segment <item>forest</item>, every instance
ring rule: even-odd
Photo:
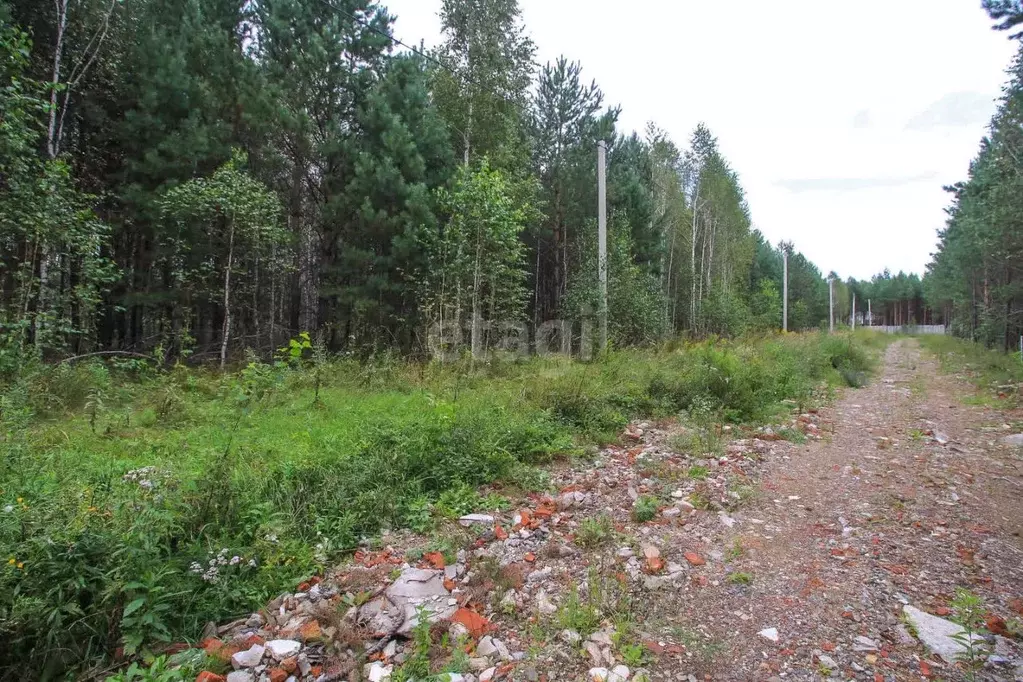
[[[0,221],[0,370],[9,371],[28,356],[59,358],[102,351],[224,363],[250,349],[265,357],[300,332],[308,332],[332,352],[421,354],[429,350],[430,329],[452,330],[476,351],[491,343],[489,323],[587,319],[596,313],[597,140],[607,140],[611,340],[616,345],[651,343],[683,332],[699,336],[781,327],[781,252],[754,230],[739,176],[722,155],[712,131],[701,124],[683,145],[652,123],[640,134],[619,128],[620,105],[610,103],[580,65],[565,58],[540,66],[515,0],[446,0],[441,14],[444,42],[432,52],[396,44],[386,6],[361,0],[277,0],[250,4],[220,0],[57,0],[10,0],[0,5],[3,20]],[[790,330],[819,326],[828,317],[827,285],[813,264],[792,253]]]
[[[939,244],[923,280],[925,297],[929,305],[945,317],[956,335],[1006,350],[1018,349],[1023,331],[1023,44],[1008,71],[1009,78],[987,134],[981,142],[979,152],[970,165],[967,179],[946,188],[951,196],[947,223],[939,235]],[[995,18],[1004,17],[1001,25],[1009,31],[1023,23],[1023,6],[1005,2],[988,4],[1004,6]],[[1023,33],[1015,33],[1014,39],[1023,38]]]

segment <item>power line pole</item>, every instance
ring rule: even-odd
[[[868,327],[873,325],[872,316],[872,311],[871,306],[872,300],[868,298],[868,306],[867,323]]]
[[[598,142],[598,264],[600,299],[598,351],[602,353],[607,350],[608,332],[608,293],[606,244],[607,240],[606,189],[606,142],[602,140]]]
[[[788,302],[788,248],[784,243],[782,244],[783,264],[783,332],[787,332]]]
[[[833,288],[834,278],[829,278],[828,282],[829,284],[829,333],[834,333],[834,293]]]
[[[851,328],[854,332],[856,328],[856,295],[853,291],[852,298]]]

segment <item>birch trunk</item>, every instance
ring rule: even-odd
[[[222,333],[222,340],[220,358],[220,368],[222,372],[225,370],[227,353],[230,335],[231,321],[230,294],[231,271],[233,264],[233,255],[235,226],[235,222],[231,219],[229,233],[229,247],[227,263],[224,280],[224,319]]]

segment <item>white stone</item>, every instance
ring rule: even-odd
[[[488,682],[491,680],[493,680],[496,675],[497,671],[497,667],[490,667],[482,672],[479,678],[480,682]]]
[[[877,644],[869,638],[864,636],[857,636],[855,639],[854,650],[868,652],[879,650]]]
[[[1004,444],[1012,446],[1023,446],[1023,434],[1012,434],[1014,435],[1005,436],[1002,440]]]
[[[779,634],[777,628],[771,627],[772,628],[767,628],[758,632],[759,636],[772,642],[777,643],[779,640]]]
[[[595,667],[590,669],[588,679],[594,682],[626,682],[631,674],[628,668],[623,665],[619,665],[610,670],[605,667]]]
[[[266,648],[268,648],[273,658],[277,661],[281,661],[297,654],[301,648],[301,644],[297,641],[291,640],[272,640],[266,643]]]
[[[464,624],[457,622],[452,622],[448,628],[448,632],[453,641],[457,641],[460,639],[464,639],[469,637],[470,631]]]
[[[390,678],[393,672],[393,665],[384,666],[381,662],[372,662],[366,671],[366,676],[369,682],[382,682],[382,681]]]
[[[257,644],[245,651],[238,652],[232,655],[232,666],[237,670],[244,668],[252,668],[259,664],[265,651],[265,647]]]
[[[817,658],[820,664],[832,671],[840,669],[837,663],[834,659],[827,655],[822,654]]]
[[[611,675],[608,682],[625,682],[629,679],[631,672],[627,666],[622,665],[618,665],[611,669]]]
[[[470,669],[477,672],[484,671],[493,666],[492,663],[487,657],[474,657],[469,659],[469,665]]]
[[[557,612],[557,607],[550,599],[545,590],[541,589],[537,593],[535,597],[538,611],[544,615],[552,615]]]
[[[481,657],[490,657],[499,653],[498,647],[496,646],[495,641],[491,636],[488,635],[481,638],[476,648],[476,654]]]
[[[459,523],[463,526],[467,527],[476,524],[494,525],[495,519],[493,516],[481,514],[469,514],[459,518]]]
[[[559,633],[559,637],[568,644],[578,644],[582,639],[581,635],[577,631],[570,629],[564,629]]]
[[[966,647],[952,637],[965,633],[964,629],[960,625],[920,610],[910,605],[905,605],[902,610],[915,630],[917,637],[929,651],[940,656],[945,661],[951,663],[956,661],[958,656],[966,652]],[[984,639],[978,635],[974,635],[974,641],[980,641]]]
[[[228,674],[226,678],[227,682],[254,682],[254,677],[252,673],[247,670],[237,670]]]

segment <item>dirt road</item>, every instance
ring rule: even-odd
[[[902,341],[887,348],[882,373],[865,389],[848,391],[823,417],[823,441],[782,451],[766,460],[756,500],[735,512],[736,526],[707,543],[724,549],[742,547],[717,573],[742,572],[752,577],[750,586],[722,590],[696,589],[677,602],[680,622],[705,626],[722,650],[700,670],[727,679],[766,679],[784,672],[789,679],[808,679],[833,669],[834,676],[885,679],[919,679],[923,676],[956,677],[953,667],[929,656],[900,622],[904,603],[944,616],[958,586],[981,596],[996,631],[1021,614],[1023,587],[1023,456],[1001,445],[1006,415],[964,404],[962,399],[973,391],[960,380],[940,374],[935,360],[923,355],[915,341]],[[1011,662],[982,672],[1000,680],[1020,676]],[[776,627],[777,644],[756,633]]]

